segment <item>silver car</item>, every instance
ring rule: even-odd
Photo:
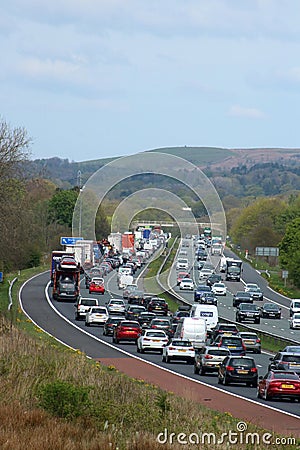
[[[244,344],[246,348],[246,351],[252,351],[255,353],[261,353],[261,341],[259,337],[256,333],[252,332],[240,332],[240,336],[242,337]]]
[[[194,369],[194,373],[197,374],[203,375],[207,372],[218,372],[220,365],[226,357],[230,355],[229,349],[223,347],[213,346],[204,346],[195,356]]]

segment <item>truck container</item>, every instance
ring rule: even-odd
[[[108,237],[108,240],[113,247],[115,251],[122,252],[122,234],[119,232],[113,232],[115,233],[111,233]]]
[[[123,252],[130,251],[134,252],[135,246],[135,238],[133,233],[131,232],[126,232],[122,234],[122,250]]]

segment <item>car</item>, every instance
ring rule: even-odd
[[[168,315],[168,313],[169,309],[168,304],[164,299],[160,298],[152,298],[148,305],[148,310],[149,312],[153,312],[157,314]]]
[[[179,289],[182,290],[193,290],[194,288],[194,283],[192,279],[190,278],[183,278],[180,283],[179,285]]]
[[[252,290],[253,289],[258,288],[258,285],[254,283],[247,283],[244,288],[245,292],[248,292]]]
[[[201,284],[195,289],[194,294],[194,299],[195,301],[199,301],[200,298],[202,293],[204,292],[208,292],[211,293],[211,287],[203,284]]]
[[[221,334],[214,340],[213,345],[215,346],[228,348],[231,354],[235,355],[244,356],[246,355],[246,348],[242,339],[240,336],[234,336],[236,335],[229,336],[225,336]]]
[[[217,305],[217,300],[213,293],[211,292],[202,292],[200,295],[199,300],[198,300],[200,304],[204,304]]]
[[[129,320],[137,320],[138,317],[141,312],[146,312],[146,308],[144,306],[138,305],[128,305],[127,309],[125,311],[125,318]]]
[[[283,352],[279,352],[274,356],[270,358],[269,357],[270,363],[268,367],[268,370],[282,370],[293,371],[297,373],[300,373],[300,354],[298,353]]]
[[[205,249],[201,248],[199,248],[196,253],[196,257],[197,261],[206,261],[208,256],[207,251]]]
[[[185,250],[180,250],[178,253],[178,257],[183,257],[187,256],[188,252]]]
[[[227,292],[227,288],[225,284],[220,282],[217,282],[212,285],[211,289],[214,295],[226,296]]]
[[[212,340],[215,340],[216,339],[218,335],[230,335],[228,336],[235,335],[239,335],[239,330],[235,324],[225,323],[218,323],[213,331],[211,336]]]
[[[184,270],[188,270],[189,266],[189,262],[187,258],[178,258],[176,264],[176,269],[178,270],[182,269]]]
[[[157,329],[164,330],[167,334],[169,333],[171,328],[171,324],[170,319],[164,318],[155,318],[150,322],[149,327],[152,329]]]
[[[236,317],[236,322],[243,322],[250,321],[259,324],[260,322],[260,308],[255,304],[244,303],[240,303],[238,307],[237,306]]]
[[[199,351],[201,352],[196,353],[194,363],[194,373],[197,374],[203,375],[207,372],[214,372],[219,370],[219,365],[226,357],[230,355],[229,349],[216,346],[205,346]]]
[[[249,292],[242,291],[238,291],[233,297],[233,307],[235,307],[237,306],[241,303],[253,303],[253,299],[250,294]]]
[[[157,317],[155,313],[144,311],[139,314],[137,318],[138,322],[141,324],[142,328],[149,327],[150,324],[152,320],[153,319]]]
[[[290,329],[300,329],[300,313],[294,313],[290,320]]]
[[[123,320],[124,320],[124,316],[110,316],[104,324],[103,329],[103,335],[106,336],[113,335],[114,328]]]
[[[106,307],[102,306],[99,306],[95,307],[91,307],[87,312],[85,318],[85,324],[86,326],[90,326],[94,324],[103,325],[107,320],[109,316],[108,312]]]
[[[205,261],[198,261],[197,264],[197,268],[200,272],[201,271],[204,265]]]
[[[190,276],[188,272],[178,272],[177,277],[177,286],[179,286],[181,281],[183,280],[181,279],[187,278],[191,277]]]
[[[181,319],[185,317],[189,317],[190,315],[190,311],[188,310],[185,311],[179,310],[173,314],[172,321],[173,324],[178,323]]]
[[[143,304],[144,292],[140,290],[133,290],[133,291],[129,293],[128,298],[128,304],[134,304],[141,305]]]
[[[86,314],[88,310],[92,307],[97,306],[99,306],[98,299],[92,298],[79,297],[76,303],[75,304],[75,320],[85,319]]]
[[[251,296],[253,300],[262,301],[263,299],[263,293],[260,288],[256,285],[249,285],[249,284],[245,286],[249,286],[247,291],[245,287],[245,292],[248,292]]]
[[[91,281],[89,285],[89,294],[94,293],[98,293],[104,296],[105,290],[104,284],[97,282]]]
[[[203,267],[200,271],[199,274],[199,280],[205,280],[213,274],[213,271],[211,269]]]
[[[286,346],[282,351],[283,352],[296,353],[300,353],[300,345],[288,345],[290,346]]]
[[[161,354],[163,351],[163,347],[167,344],[169,339],[166,333],[162,330],[147,329],[142,331],[142,335],[138,338],[137,343],[137,353],[143,353],[147,350],[158,350]]]
[[[288,398],[291,400],[298,399],[300,402],[300,378],[295,372],[289,371],[274,370],[270,370],[264,377],[260,376],[257,389],[257,397],[262,398],[266,400],[270,400],[274,398]]]
[[[172,339],[170,343],[164,346],[162,354],[162,361],[169,363],[173,360],[181,360],[191,364],[194,360],[195,356],[195,350],[192,344],[189,340],[179,339]]]
[[[136,342],[137,344],[137,339],[139,338],[142,333],[142,330],[140,325],[139,322],[135,321],[127,320],[123,320],[119,322],[119,324],[114,328],[113,337],[113,343],[114,343],[118,344],[121,340],[132,341]]]
[[[264,318],[269,318],[280,319],[281,317],[281,308],[277,305],[276,304],[271,302],[268,302],[261,306],[261,317]]]
[[[212,287],[215,283],[220,283],[222,280],[222,276],[219,274],[217,274],[213,273],[213,274],[209,276],[206,280],[206,283],[207,285]]]
[[[254,332],[250,332],[246,331],[247,332],[240,332],[240,335],[242,338],[247,351],[251,350],[253,353],[257,353],[260,354],[261,352],[261,341],[258,335]]]
[[[219,367],[218,376],[218,383],[228,385],[233,382],[236,383],[246,383],[247,386],[257,387],[258,383],[258,372],[256,364],[254,358],[246,356],[234,356],[230,355],[225,358],[222,362]]]
[[[182,247],[188,248],[189,246],[189,242],[187,241],[183,241],[182,243]]]
[[[300,299],[293,299],[290,304],[290,316],[291,316],[295,313],[300,313]]]
[[[107,305],[107,308],[110,315],[113,314],[125,314],[125,308],[126,310],[125,303],[122,299],[111,298]]]
[[[138,288],[137,284],[129,284],[131,285],[127,285],[123,290],[123,294],[122,292],[123,298],[124,299],[128,299],[129,294],[133,291],[136,290],[138,290]]]

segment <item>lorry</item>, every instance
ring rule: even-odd
[[[76,261],[74,257],[64,256],[56,263],[53,275],[52,295],[53,299],[58,301],[67,300],[77,301],[80,291],[80,265]]]
[[[242,270],[242,260],[240,260],[232,258],[227,258],[226,261],[225,277],[226,281],[240,281]]]

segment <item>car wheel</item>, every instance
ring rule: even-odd
[[[200,375],[203,375],[201,376],[205,375],[205,370],[202,365],[200,368]]]
[[[165,362],[166,362],[166,359],[164,355],[162,357],[162,361]]]
[[[224,379],[224,385],[227,385],[225,386],[229,385],[229,381],[227,377],[226,376],[225,374]]]
[[[119,339],[116,339],[116,337],[114,342],[117,344],[119,344]]]
[[[90,323],[89,322],[85,322],[85,326],[89,327],[90,325]]]
[[[257,354],[261,354],[261,349],[259,349],[258,351],[257,349]]]
[[[262,398],[259,388],[257,390],[257,395],[256,393],[257,398],[261,399]]]
[[[271,398],[268,394],[266,389],[265,388],[263,395],[263,399],[266,400],[271,400]]]
[[[137,353],[140,353],[140,349],[137,345]]]
[[[140,353],[145,353],[145,349],[141,348],[140,349]]]
[[[222,380],[219,376],[218,378],[218,384],[223,384],[223,378]]]
[[[194,374],[199,374],[199,369],[195,364],[194,367]]]
[[[171,360],[169,356],[166,356],[166,362],[169,363],[171,362]]]

